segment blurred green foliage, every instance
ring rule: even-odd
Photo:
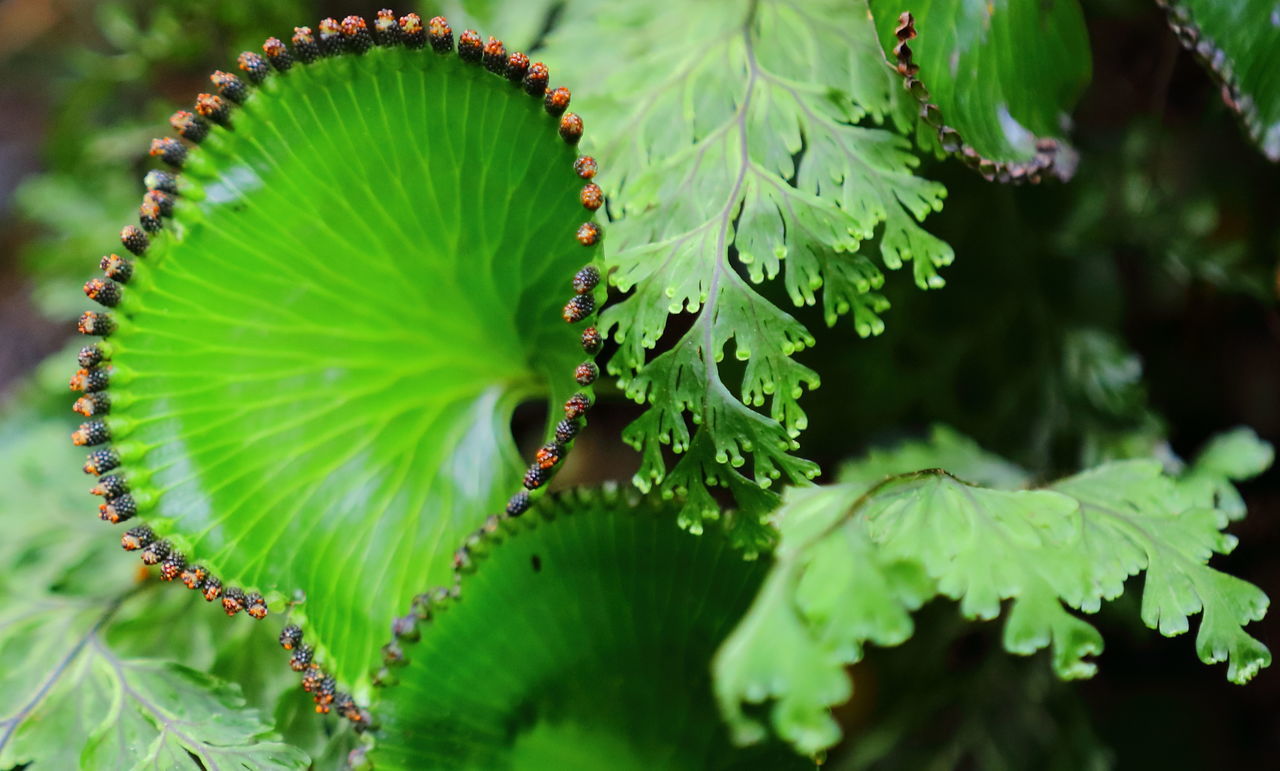
[[[257,50],[268,29],[281,34],[318,13],[317,4],[300,0],[237,0],[230,2],[191,2],[187,0],[74,0],[27,44],[0,60],[0,81],[21,85],[48,112],[42,119],[30,115],[33,127],[43,123],[40,151],[41,172],[24,180],[14,196],[18,215],[39,228],[38,234],[26,242],[21,253],[22,266],[39,282],[36,297],[42,309],[52,318],[70,318],[83,304],[75,289],[105,250],[116,248],[112,235],[121,227],[122,217],[136,208],[142,195],[141,174],[150,138],[167,134],[167,118],[178,104],[187,104],[196,92],[209,90],[208,75],[214,68],[233,69],[235,50]],[[13,3],[15,15],[39,3]],[[15,23],[39,24],[19,15]]]

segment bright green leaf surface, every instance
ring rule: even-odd
[[[911,173],[917,162],[902,137],[873,126],[897,111],[901,91],[897,78],[885,65],[864,0],[615,3],[585,0],[570,2],[541,55],[555,72],[573,72],[574,97],[599,123],[587,144],[609,171],[612,225],[607,250],[616,287],[633,293],[603,314],[621,348],[608,365],[631,397],[649,406],[624,437],[644,455],[637,485],[687,493],[682,519],[691,526],[717,511],[707,483],[728,487],[744,510],[758,518],[777,498],[751,485],[810,478],[817,467],[791,454],[808,419],[797,401],[804,391],[818,386],[818,374],[791,358],[814,339],[796,319],[761,296],[752,285],[780,275],[795,305],[815,305],[821,295],[828,325],[848,313],[861,336],[881,331],[883,267],[898,269],[908,260],[921,287],[941,286],[937,267],[951,262],[952,250],[920,228],[919,221],[942,205],[944,189]],[[672,313],[699,314],[669,350],[650,359]],[[740,361],[741,373],[722,362],[726,354]],[[663,454],[684,453],[672,469]]]
[[[425,50],[373,49],[364,56],[323,60],[271,78],[233,113],[234,131],[216,130],[189,158],[175,220],[139,262],[121,309],[129,321],[109,341],[114,351],[113,425],[135,496],[157,501],[143,519],[228,584],[263,591],[277,610],[285,599],[306,596],[293,618],[303,619],[327,669],[358,690],[387,635],[391,618],[416,593],[448,575],[450,550],[519,487],[520,464],[509,430],[510,412],[519,401],[539,394],[566,397],[573,368],[583,357],[575,332],[559,318],[573,272],[592,257],[572,236],[588,214],[577,200],[582,181],[571,171],[575,152],[561,140],[540,102],[481,68]]]
[[[1226,87],[1224,96],[1241,117],[1248,135],[1271,161],[1280,161],[1280,8],[1271,0],[1157,0],[1158,4],[1168,9],[1171,24],[1185,46],[1195,52],[1197,56]]]
[[[908,44],[920,69],[917,76],[929,90],[931,102],[940,108],[943,123],[957,130],[966,143],[987,159],[1012,163],[1030,161],[1036,153],[1035,138],[1065,138],[1070,121],[1070,113],[1091,78],[1090,50],[1082,12],[1076,0],[1004,0],[958,3],[953,0],[871,0],[876,26],[887,55],[892,59],[900,13],[910,11],[915,18],[918,37]],[[935,131],[921,122],[921,135],[929,146],[940,149]]]
[[[383,721],[371,759],[378,769],[462,768],[477,769],[779,769],[813,767],[778,744],[745,750],[733,748],[712,700],[709,665],[712,652],[747,606],[768,564],[744,561],[717,527],[695,537],[675,527],[676,507],[617,493],[574,493],[547,501],[489,543],[472,572],[463,575],[460,600],[433,605],[433,619],[422,626],[420,642],[404,645],[409,662],[376,706]]]
[[[1183,485],[1196,496],[1198,504],[1215,508],[1233,521],[1245,516],[1245,504],[1232,482],[1248,479],[1260,474],[1272,465],[1275,451],[1270,444],[1260,439],[1252,429],[1242,427],[1215,437],[1203,450],[1183,477]]]
[[[1141,620],[1166,636],[1187,632],[1190,616],[1203,611],[1195,648],[1204,663],[1228,661],[1228,680],[1241,684],[1271,662],[1269,650],[1242,628],[1263,616],[1269,600],[1256,586],[1207,567],[1212,554],[1230,552],[1235,539],[1221,531],[1229,519],[1209,491],[1262,470],[1270,448],[1243,431],[1216,440],[1184,478],[1166,476],[1157,461],[1116,461],[1036,490],[982,488],[937,468],[944,465],[974,471],[993,482],[1019,484],[1017,472],[943,429],[932,444],[911,443],[852,466],[847,481],[833,486],[790,491],[776,517],[782,532],[775,565],[750,611],[716,656],[716,693],[740,740],[763,737],[765,726],[742,710],[743,703],[770,703],[773,728],[805,753],[833,745],[841,735],[827,708],[848,699],[851,687],[842,666],[861,658],[863,644],[896,645],[912,635],[910,612],[937,594],[955,600],[966,618],[993,620],[1009,600],[1003,647],[1024,656],[1049,647],[1055,673],[1066,679],[1092,676],[1097,667],[1088,659],[1103,650],[1099,631],[1069,610],[1092,613],[1122,593],[1128,577],[1144,572]]]

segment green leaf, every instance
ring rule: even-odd
[[[65,392],[51,390],[44,382],[50,374],[65,382],[65,357],[54,357],[40,368],[34,381],[18,386],[0,417],[0,515],[6,536],[0,543],[0,652],[6,663],[0,674],[9,705],[0,717],[0,768],[24,761],[51,768],[132,768],[153,748],[157,759],[151,767],[190,767],[189,748],[212,768],[233,758],[249,757],[249,766],[262,767],[282,758],[295,768],[306,757],[281,745],[226,678],[245,683],[254,704],[274,704],[283,689],[297,690],[296,677],[280,664],[275,632],[253,624],[228,632],[226,623],[206,613],[192,614],[195,598],[136,583],[136,567],[119,557],[117,548],[83,510],[84,477],[74,468],[77,452],[65,442]],[[171,698],[181,701],[183,715],[200,713],[196,732],[172,722],[175,712],[165,706]],[[176,747],[178,763],[162,761]],[[98,745],[91,753],[84,748],[93,736]],[[308,714],[308,726],[320,724]]]
[[[904,3],[900,0],[869,0],[881,41],[891,58],[899,41],[895,34],[904,11],[911,12],[919,36],[906,43],[918,69],[907,82],[918,81],[912,92],[925,88],[922,101],[934,107],[923,111],[919,126],[922,142],[938,151],[955,152],[987,174],[998,173],[987,164],[979,165],[979,158],[1002,165],[1006,176],[1010,168],[1036,163],[1040,140],[1055,140],[1053,171],[1068,179],[1075,168],[1064,142],[1071,111],[1091,79],[1091,56],[1083,14],[1076,0],[1001,0],[997,2],[956,4],[945,0]]]
[[[853,466],[847,481],[827,487],[790,491],[776,516],[781,532],[776,563],[754,605],[715,657],[717,699],[741,740],[763,736],[764,726],[741,705],[770,702],[774,730],[805,753],[834,745],[841,733],[827,711],[851,693],[843,666],[861,658],[865,642],[896,646],[912,634],[909,612],[937,594],[955,600],[966,619],[994,620],[1008,600],[1003,647],[1023,656],[1050,647],[1053,670],[1064,680],[1092,676],[1104,643],[1096,628],[1071,612],[1097,613],[1103,601],[1118,598],[1128,577],[1145,571],[1141,616],[1146,625],[1169,636],[1188,631],[1190,615],[1204,611],[1195,648],[1204,663],[1229,662],[1227,679],[1241,684],[1271,662],[1268,649],[1242,629],[1264,615],[1269,600],[1256,586],[1207,567],[1213,553],[1229,553],[1236,540],[1220,531],[1229,519],[1198,492],[1201,483],[1167,476],[1157,461],[1116,461],[1032,491],[979,487],[937,467],[945,463],[982,472],[992,468],[993,459],[954,436],[941,430],[933,444],[913,443]],[[1212,443],[1207,458],[1231,458],[1242,469],[1258,469],[1257,441],[1237,433]],[[997,466],[1003,482],[1019,482],[1019,475]],[[803,655],[778,657],[777,650],[795,650]]]
[[[1227,522],[1225,513],[1203,505],[1160,471],[1155,462],[1129,461],[1107,465],[1055,484],[1054,488],[1078,498],[1083,513],[1093,572],[1116,577],[1121,565],[1131,573],[1146,569],[1141,611],[1143,623],[1169,637],[1188,631],[1190,615],[1203,611],[1204,615],[1196,638],[1197,653],[1205,663],[1229,662],[1227,679],[1242,685],[1272,661],[1267,647],[1243,631],[1244,626],[1263,617],[1270,601],[1258,587],[1207,567],[1211,554],[1231,552],[1237,539],[1219,531]]]
[[[474,563],[461,577],[459,598],[417,603],[421,640],[403,645],[408,664],[398,671],[399,683],[382,691],[376,710],[383,720],[370,758],[376,768],[671,769],[803,768],[813,766],[778,744],[744,750],[733,747],[712,701],[709,666],[712,652],[745,609],[768,567],[764,561],[745,562],[716,527],[697,537],[675,527],[675,506],[608,490],[602,493],[575,492],[549,500],[472,547]]]
[[[253,624],[229,624],[221,614],[210,613],[199,594],[175,591],[152,580],[139,589],[136,597],[123,605],[101,632],[101,639],[119,659],[140,658],[187,668],[238,686],[246,704],[261,713],[263,722],[272,723],[284,742],[306,752],[317,769],[337,767],[359,740],[352,727],[317,718],[312,697],[300,687],[298,675],[285,665],[275,625]]]
[[[1224,100],[1239,116],[1249,137],[1272,162],[1280,162],[1280,53],[1280,12],[1270,0],[1157,0],[1157,4],[1167,10],[1169,23],[1180,42],[1197,57],[1223,87]]]
[[[1194,471],[1207,474],[1216,474],[1228,480],[1241,481],[1257,476],[1267,470],[1274,462],[1274,448],[1268,442],[1261,440],[1253,430],[1247,427],[1240,427],[1231,431],[1214,437],[1198,456],[1193,467]]]
[[[865,456],[847,464],[840,470],[840,480],[845,483],[861,484],[867,487],[904,471],[931,468],[945,469],[963,479],[991,487],[1016,488],[1028,486],[1031,481],[1028,473],[1014,464],[982,449],[977,443],[945,425],[934,425],[927,440],[906,441],[886,449],[873,448]]]
[[[310,762],[302,752],[281,742],[253,709],[247,709],[239,687],[174,663],[150,659],[122,659],[105,642],[101,633],[120,603],[42,598],[26,602],[8,602],[0,618],[0,655],[7,665],[0,682],[6,697],[6,710],[0,720],[0,767],[31,763],[38,767],[100,769],[189,767],[194,761],[207,769],[247,767],[269,769],[307,768]]]
[[[1197,496],[1197,501],[1202,505],[1215,508],[1231,520],[1242,519],[1246,513],[1244,501],[1233,483],[1255,477],[1270,467],[1274,459],[1274,449],[1269,443],[1260,439],[1251,428],[1242,427],[1214,437],[1183,476],[1183,486]]]
[[[394,614],[416,593],[448,576],[452,548],[520,488],[522,465],[509,429],[513,408],[522,401],[545,398],[556,406],[577,389],[571,373],[584,359],[578,333],[561,319],[573,275],[597,250],[579,245],[573,234],[591,217],[578,198],[584,182],[573,170],[576,151],[557,134],[557,120],[521,88],[479,66],[425,49],[377,46],[362,55],[331,56],[272,75],[230,114],[230,130],[215,127],[185,161],[173,217],[138,260],[114,316],[119,327],[103,344],[111,374],[110,435],[142,520],[228,586],[262,593],[273,612],[290,606],[291,620],[305,626],[320,663],[361,699]]]
[[[757,292],[753,284],[781,276],[788,296],[797,306],[817,304],[820,292],[828,325],[849,314],[859,335],[877,334],[883,327],[882,266],[895,270],[909,260],[920,287],[942,286],[937,268],[952,261],[952,250],[920,228],[919,221],[942,205],[943,187],[912,175],[917,161],[901,137],[875,126],[897,112],[900,89],[880,52],[865,0],[741,1],[730,3],[571,3],[541,54],[553,68],[582,73],[573,99],[599,118],[601,139],[587,144],[611,169],[611,234],[606,248],[614,285],[629,295],[606,310],[602,320],[620,347],[608,364],[630,397],[648,406],[625,436],[644,458],[635,483],[687,495],[683,520],[692,525],[718,511],[706,486],[769,486],[776,478],[799,483],[817,474],[817,466],[792,454],[808,421],[798,398],[819,384],[818,374],[792,359],[815,340],[797,320]],[[657,355],[652,354],[672,320],[671,314],[696,314],[675,343]],[[777,498],[772,494],[755,494],[737,501],[747,516],[760,517]],[[670,450],[683,456],[671,467]],[[727,354],[740,364],[724,365]]]

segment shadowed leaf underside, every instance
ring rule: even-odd
[[[781,769],[813,767],[778,744],[744,750],[733,747],[711,699],[710,654],[745,609],[762,578],[768,563],[744,561],[718,526],[696,537],[676,527],[677,506],[608,491],[601,493],[573,492],[548,500],[488,538],[461,579],[459,598],[418,605],[421,638],[403,647],[407,663],[375,707],[383,722],[370,757],[376,768],[557,769]]]

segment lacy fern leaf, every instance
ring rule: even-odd
[[[195,763],[203,768],[248,767],[267,769],[307,768],[307,755],[281,741],[255,709],[247,708],[238,686],[169,661],[123,658],[103,639],[102,630],[118,606],[79,599],[42,597],[8,605],[0,621],[5,633],[0,652],[12,666],[0,679],[9,698],[0,720],[0,764],[7,768],[27,763],[54,768],[114,769],[127,768],[180,768]]]
[[[601,119],[597,152],[611,167],[613,224],[606,248],[614,286],[631,294],[604,313],[603,323],[621,347],[608,364],[632,398],[650,406],[624,435],[644,456],[636,481],[643,490],[657,483],[688,496],[681,519],[692,526],[716,511],[706,485],[727,485],[748,515],[762,513],[776,498],[752,484],[768,487],[778,477],[800,482],[817,474],[817,466],[792,454],[808,420],[798,401],[804,391],[819,386],[818,375],[792,358],[815,341],[803,324],[759,294],[752,285],[780,275],[795,305],[816,305],[820,288],[828,325],[849,314],[861,336],[881,331],[883,266],[894,270],[910,260],[920,287],[941,286],[936,268],[952,261],[951,249],[917,224],[942,204],[944,189],[911,173],[917,162],[900,136],[865,124],[900,115],[900,82],[884,62],[866,3],[753,1],[728,4],[646,3],[640,4],[576,3],[542,54],[553,67],[585,70],[575,100]],[[674,314],[698,314],[673,346],[650,359]],[[740,383],[721,366],[729,344],[742,366]],[[591,48],[601,35],[623,47],[613,55],[599,58]],[[664,446],[685,456],[668,470]]]
[[[720,704],[744,740],[757,739],[765,729],[744,714],[741,704],[774,701],[772,719],[777,733],[807,753],[835,744],[840,731],[826,711],[851,693],[843,666],[861,658],[863,644],[896,645],[912,635],[911,611],[938,594],[957,601],[966,618],[993,620],[1009,600],[1003,639],[1005,649],[1024,656],[1049,647],[1054,671],[1065,680],[1093,676],[1104,642],[1096,628],[1069,610],[1096,613],[1103,602],[1121,596],[1127,578],[1145,572],[1141,614],[1143,623],[1169,637],[1188,631],[1190,616],[1203,611],[1196,649],[1204,663],[1228,662],[1228,679],[1241,684],[1271,662],[1268,649],[1242,629],[1263,616],[1269,601],[1258,587],[1208,567],[1210,556],[1231,551],[1236,539],[1222,532],[1237,500],[1219,493],[1229,482],[1259,472],[1271,449],[1249,433],[1238,432],[1218,441],[1181,477],[1168,476],[1156,460],[1115,461],[1036,490],[978,486],[938,467],[942,463],[989,483],[1020,487],[1026,476],[949,432],[940,431],[930,443],[912,443],[851,466],[840,485],[791,491],[776,517],[781,533],[776,565],[751,610],[717,656],[715,667]]]

